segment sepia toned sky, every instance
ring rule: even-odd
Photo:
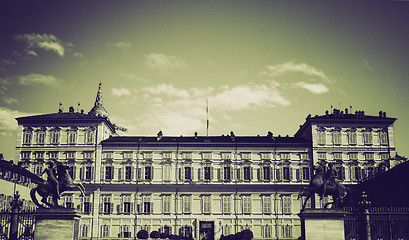
[[[264,135],[271,131],[276,135],[294,135],[308,114],[321,115],[332,107],[344,109],[352,107],[352,111],[363,110],[366,114],[375,115],[381,110],[398,119],[395,125],[397,152],[409,158],[409,78],[409,1],[403,1],[159,1],[93,1],[38,1],[6,0],[0,2],[0,150],[8,161],[15,158],[16,117],[57,112],[61,102],[65,112],[71,106],[89,111],[93,106],[99,82],[102,82],[103,101],[112,121],[128,129],[127,135],[156,135],[160,130],[166,135],[192,135],[197,131],[199,135],[206,135],[206,98],[209,106],[209,135],[227,134],[234,130],[235,135]]]

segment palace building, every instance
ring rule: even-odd
[[[103,105],[100,85],[94,106],[89,113],[77,112],[71,107],[68,112],[62,112],[17,118],[18,128],[16,155],[19,164],[37,174],[41,174],[46,162],[55,159],[68,165],[70,173],[75,182],[81,182],[86,188],[86,196],[80,196],[78,192],[65,192],[61,200],[64,206],[77,209],[81,214],[79,239],[134,239],[140,229],[190,237],[196,239],[219,239],[221,235],[230,235],[249,228],[257,239],[297,239],[301,234],[301,224],[298,216],[304,199],[298,199],[298,191],[308,185],[313,172],[313,166],[322,163],[333,163],[337,170],[337,178],[345,184],[357,184],[360,180],[373,176],[376,172],[388,170],[394,164],[390,159],[396,155],[393,125],[396,119],[387,117],[382,111],[378,116],[368,116],[363,112],[349,113],[347,108],[344,112],[336,109],[321,116],[308,116],[293,137],[274,136],[270,131],[263,136],[235,136],[233,132],[225,136],[200,136],[196,133],[191,136],[164,136],[161,131],[155,136],[118,136],[118,127],[109,120],[108,113]],[[316,198],[313,205],[319,208],[323,203]]]

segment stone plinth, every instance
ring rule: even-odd
[[[39,209],[35,212],[36,218],[36,223],[34,237],[35,240],[49,240],[53,239],[64,240],[78,240],[79,224],[80,215],[77,214],[74,209],[56,208],[54,209]]]
[[[305,209],[302,213],[298,214],[301,220],[302,238],[306,240],[345,240],[344,223],[344,218],[345,214],[342,210],[324,209]]]

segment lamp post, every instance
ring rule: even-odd
[[[23,203],[19,198],[20,198],[20,195],[18,191],[15,191],[15,193],[12,202],[10,203],[11,207],[11,213],[10,232],[10,240],[17,240],[18,230],[18,214],[20,210]]]
[[[367,194],[363,191],[361,196],[361,200],[359,203],[360,207],[361,205],[362,213],[362,236],[364,240],[371,240],[371,231],[370,220],[369,209],[368,209],[371,203],[368,199],[367,201]]]

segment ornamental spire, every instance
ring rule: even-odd
[[[103,106],[102,95],[101,91],[101,87],[102,83],[99,83],[99,86],[95,102],[93,107],[88,114],[91,115],[104,117],[108,117],[108,113],[104,107]]]

